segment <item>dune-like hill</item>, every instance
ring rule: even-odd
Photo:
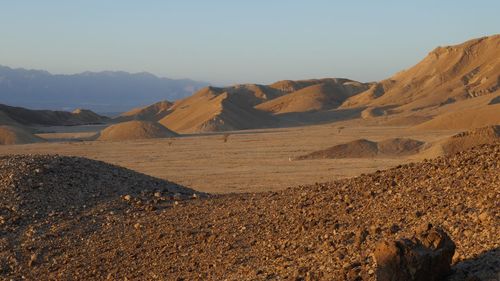
[[[148,121],[143,121],[135,120],[120,123],[110,126],[102,130],[97,136],[97,140],[114,141],[144,139],[161,138],[174,137],[179,135],[164,126],[156,122]]]
[[[109,120],[107,117],[101,116],[89,110],[78,109],[73,112],[44,110],[33,110],[20,107],[14,107],[0,104],[0,124],[5,124],[9,125],[12,122],[26,126],[33,125],[55,126],[72,125],[100,124]]]
[[[286,86],[282,85],[281,89],[290,93],[260,104],[255,107],[258,109],[276,114],[325,110],[333,109],[337,107],[348,98],[361,92],[368,89],[368,84],[358,82],[346,79],[337,79],[333,78],[331,79],[313,80],[309,81],[312,85],[300,88],[297,86]],[[300,90],[291,91],[298,88]]]
[[[170,107],[172,107],[173,103],[168,101],[161,101],[145,107],[136,108],[121,114],[116,118],[113,119],[116,121],[143,120],[148,121],[158,121],[165,117],[169,112]]]
[[[347,143],[336,145],[326,149],[317,151],[295,158],[296,160],[317,159],[322,159],[357,158],[370,158],[379,156],[383,157],[400,156],[410,155],[418,153],[423,147],[425,143],[417,140],[405,138],[393,138],[377,142],[364,139],[355,140]]]
[[[274,117],[267,113],[256,110],[252,107],[268,98],[268,93],[260,92],[261,88],[253,88],[260,91],[256,91],[251,88],[240,86],[224,88],[207,87],[190,97],[175,103],[171,108],[171,112],[158,122],[177,132],[183,133],[204,132],[236,130],[267,127],[272,126],[277,121]]]
[[[430,223],[442,227],[456,244],[451,273],[446,280],[495,280],[498,275],[498,208],[496,199],[500,191],[500,145],[485,145],[461,153],[424,162],[401,165],[395,168],[357,177],[287,189],[282,191],[251,194],[228,194],[200,200],[179,200],[172,202],[175,193],[188,194],[170,189],[168,183],[111,165],[79,158],[10,156],[0,158],[0,203],[3,207],[1,225],[3,246],[0,250],[0,260],[5,261],[1,273],[2,279],[55,280],[141,280],[145,277],[161,280],[247,280],[374,280],[377,267],[373,254],[378,243],[412,236],[415,231]]]
[[[43,142],[44,140],[41,138],[36,136],[29,131],[23,128],[19,127],[4,125],[0,125],[0,145],[26,144],[31,143]]]
[[[343,108],[392,106],[396,108],[395,112],[402,111],[421,110],[427,108],[445,105],[467,99],[498,92],[500,88],[500,34],[468,41],[459,45],[444,47],[438,47],[419,63],[412,67],[376,84],[372,85],[370,89],[360,94],[347,99],[342,106]]]

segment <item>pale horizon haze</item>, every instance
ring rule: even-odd
[[[363,81],[381,80],[416,63],[435,47],[460,43],[470,39],[499,33],[500,23],[500,1],[492,1],[279,1],[226,1],[220,0],[152,1],[109,0],[39,1],[0,1],[0,32],[2,39],[0,46],[0,64],[15,68],[40,69],[59,74],[69,74],[87,71],[119,70],[130,72],[150,72],[158,76],[177,79],[186,78],[222,85],[237,83],[270,83],[278,80],[332,77],[342,77]]]

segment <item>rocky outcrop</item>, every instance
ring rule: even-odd
[[[449,273],[453,256],[456,248],[455,244],[445,232],[440,227],[434,227],[430,224],[425,224],[418,232],[415,236],[410,239],[401,239],[389,242],[382,242],[377,245],[374,253],[377,264],[377,280],[382,281],[435,281],[440,280]]]

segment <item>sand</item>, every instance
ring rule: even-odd
[[[0,155],[16,153],[31,153],[35,154],[56,153],[63,155],[80,156],[103,161],[129,168],[153,176],[170,180],[201,191],[221,193],[236,192],[259,192],[271,190],[280,190],[292,185],[307,184],[353,176],[394,166],[411,161],[419,155],[391,157],[328,159],[289,161],[290,159],[335,145],[349,142],[361,138],[377,141],[393,138],[409,138],[429,142],[433,142],[455,134],[461,131],[412,131],[405,127],[368,127],[354,124],[350,122],[342,122],[333,124],[276,129],[271,129],[230,132],[227,142],[223,142],[225,133],[198,135],[191,135],[174,138],[120,141],[79,141],[31,144],[20,146],[0,146]],[[42,135],[46,138],[61,138],[63,133],[57,130],[57,133]],[[70,127],[76,135],[78,127]]]
[[[460,130],[477,128],[490,125],[500,124],[500,104],[494,104],[476,108],[459,110],[439,115],[430,120],[415,126],[415,130],[421,130],[452,129],[456,130],[461,129]]]

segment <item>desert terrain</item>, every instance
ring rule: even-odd
[[[158,102],[131,110],[111,119],[87,110],[64,111],[36,110],[0,105],[0,279],[81,280],[456,280],[498,280],[500,272],[500,207],[500,35],[493,35],[433,50],[415,65],[379,82],[361,82],[343,78],[329,78],[279,81],[267,85],[241,84],[224,87],[208,86],[183,99]]]
[[[356,127],[341,123],[336,124],[287,128],[244,131],[185,136],[165,139],[118,141],[49,142],[14,146],[0,146],[0,154],[50,154],[55,152],[62,155],[81,156],[118,165],[153,176],[174,181],[178,183],[201,191],[215,193],[250,192],[275,191],[298,185],[329,181],[384,169],[415,160],[418,156],[364,158],[327,159],[296,161],[290,159],[316,150],[362,138],[381,140],[392,137],[412,138],[428,142],[432,142],[460,131],[455,130],[412,132],[403,127]],[[50,139],[75,136],[89,136],[94,133],[63,133],[42,134],[43,137]],[[224,134],[230,134],[225,143]]]

